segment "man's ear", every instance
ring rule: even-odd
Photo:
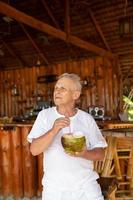
[[[80,91],[76,90],[77,91],[74,91],[73,95],[73,99],[76,100],[80,97]]]

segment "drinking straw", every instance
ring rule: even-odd
[[[69,113],[67,111],[65,114],[65,118],[66,117],[70,119],[69,117]],[[69,133],[72,134],[71,130],[71,126],[69,124]]]
[[[71,126],[69,124],[69,133],[73,134],[72,133],[71,130]]]

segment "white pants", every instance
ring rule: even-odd
[[[46,186],[43,190],[42,196],[42,200],[104,200],[103,195],[102,197],[101,189],[99,185],[96,181],[94,181],[89,184],[89,187],[84,187],[74,191],[70,190],[71,191],[65,190],[61,190],[50,186],[48,187]]]

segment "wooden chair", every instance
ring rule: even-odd
[[[96,161],[94,164],[94,169],[99,173],[100,177],[100,184],[104,195],[107,200],[133,200],[133,137],[114,137],[110,136],[106,138],[108,145],[108,146],[105,152],[105,159],[102,161]],[[111,183],[111,179],[113,180]]]
[[[116,177],[118,181],[118,189],[116,192],[116,200],[133,200],[133,137],[125,137],[119,138],[118,136],[117,141],[117,145],[114,156],[114,160]]]
[[[105,157],[103,161],[96,161],[94,164],[94,170],[98,172],[99,176],[100,176],[99,183],[101,186],[102,191],[104,196],[106,200],[115,200],[115,193],[117,189],[116,179],[115,178],[115,174],[113,174],[114,167],[114,163],[113,161],[115,153],[116,145],[117,145],[117,141],[115,137],[109,136],[110,137],[106,137],[106,141],[107,139],[108,146],[105,151]]]

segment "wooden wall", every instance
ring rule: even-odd
[[[83,93],[81,97],[80,103],[80,107],[85,110],[87,110],[89,105],[101,105],[105,107],[106,115],[116,117],[119,110],[120,103],[121,89],[121,78],[118,64],[116,60],[110,60],[100,57],[95,58],[91,58],[84,60],[80,61],[66,62],[58,64],[51,65],[46,67],[46,66],[27,68],[9,71],[1,71],[0,74],[0,116],[2,117],[7,116],[20,115],[25,113],[27,109],[28,109],[36,104],[38,94],[43,95],[45,100],[49,100],[52,96],[52,92],[53,84],[37,83],[37,77],[42,75],[51,74],[55,74],[59,75],[65,72],[71,72],[79,74],[83,81],[87,76],[91,81],[89,85],[83,88]],[[15,83],[19,91],[19,96],[12,96],[12,90]]]

